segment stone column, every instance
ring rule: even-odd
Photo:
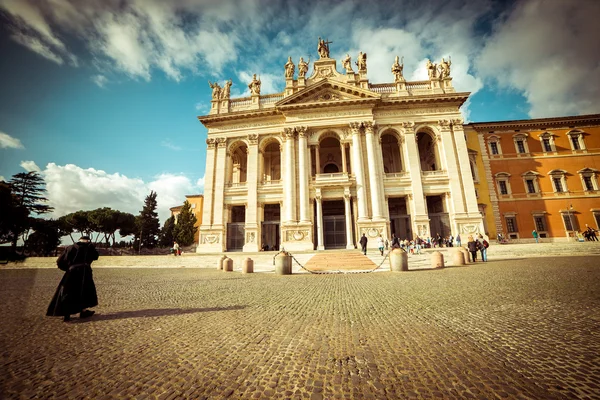
[[[322,202],[321,193],[320,189],[317,188],[315,198],[317,209],[317,250],[324,250],[323,231],[323,223],[322,206]]]
[[[404,158],[407,160],[406,165],[409,171],[412,184],[412,196],[409,196],[413,213],[411,220],[413,227],[413,234],[417,234],[422,237],[429,235],[429,218],[426,209],[426,204],[422,185],[421,170],[418,147],[416,140],[416,134],[414,130],[414,122],[405,122],[403,125],[405,144],[406,142]]]
[[[449,180],[449,184],[452,195],[450,198],[452,200],[447,203],[453,207],[448,209],[451,212],[455,214],[465,214],[465,207],[461,182],[461,173],[455,151],[452,134],[450,128],[450,124],[448,120],[440,120],[438,123],[438,127],[441,133],[441,146],[443,150],[446,163],[445,168],[448,174]],[[465,152],[466,160],[468,165],[468,152]],[[471,175],[469,169],[469,177]]]
[[[350,192],[348,187],[345,190],[344,196],[345,214],[346,230],[347,244],[346,249],[354,249],[354,244],[352,234],[352,223],[351,212],[350,201],[351,197]]]
[[[346,152],[345,151],[346,147],[345,143],[341,143],[340,141],[340,145],[342,154],[342,171],[345,175],[347,172]]]
[[[204,194],[204,198],[202,214],[202,225],[201,229],[209,229],[212,224],[214,187],[213,184],[214,180],[216,160],[216,141],[213,137],[206,140],[207,146]]]
[[[284,183],[285,207],[285,222],[294,222],[296,219],[296,204],[295,187],[296,183],[295,178],[294,142],[294,130],[291,128],[285,128],[284,132],[285,148],[285,179]]]
[[[466,211],[470,214],[479,212],[477,200],[475,193],[474,183],[472,178],[468,154],[468,150],[465,138],[462,119],[454,119],[452,122],[452,127],[457,153],[462,156],[458,158],[458,162],[462,179],[466,205]]]
[[[315,146],[315,154],[316,164],[315,168],[316,172],[315,173],[316,175],[321,173],[320,162],[320,143]]]
[[[298,170],[299,188],[300,223],[308,223],[310,220],[308,212],[309,206],[308,177],[309,167],[307,163],[307,127],[295,127],[298,134],[298,148],[299,166]]]
[[[217,149],[215,182],[214,201],[213,226],[220,228],[222,228],[224,221],[223,211],[224,209],[224,200],[225,182],[226,178],[225,173],[225,168],[227,156],[227,138],[218,138],[217,141],[218,145]]]
[[[356,187],[358,207],[358,221],[364,221],[368,220],[367,208],[365,192],[365,184],[362,154],[360,131],[361,124],[357,122],[349,123],[352,134],[352,167],[356,181]]]
[[[381,208],[381,201],[380,180],[378,174],[378,163],[376,162],[379,158],[375,151],[373,128],[373,122],[364,122],[363,124],[365,128],[366,136],[367,158],[369,172],[368,172],[370,185],[372,212],[372,220],[384,220]]]
[[[247,204],[245,218],[245,243],[242,251],[255,252],[259,251],[258,224],[258,200],[257,196],[258,192],[259,168],[258,134],[249,134],[248,141],[247,180]]]

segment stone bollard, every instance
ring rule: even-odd
[[[389,259],[390,265],[390,270],[394,272],[408,271],[408,257],[407,252],[401,249],[397,248],[391,251],[389,255],[390,261]]]
[[[444,268],[444,258],[442,253],[438,251],[434,251],[432,254],[431,262],[431,266],[434,268]]]
[[[453,253],[453,265],[456,266],[460,266],[465,265],[465,261],[464,254],[461,250],[457,248]]]
[[[226,258],[227,260],[227,256],[224,255],[220,257],[217,265],[217,269],[222,270],[223,268],[223,263]]]
[[[464,264],[467,265],[471,263],[470,260],[470,254],[468,250],[464,247],[460,247],[461,252],[463,253],[464,259]]]
[[[223,271],[225,272],[229,272],[233,271],[233,260],[230,258],[226,258],[223,262]]]
[[[253,273],[253,264],[254,266],[253,260],[249,258],[245,258],[243,262],[242,271],[242,273]]]
[[[289,254],[285,252],[281,252],[275,256],[275,270],[276,274],[281,275],[287,275],[292,273],[291,269],[292,259]]]

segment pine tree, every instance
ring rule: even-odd
[[[43,214],[53,211],[53,207],[43,203],[49,200],[43,196],[46,193],[45,182],[42,176],[34,170],[26,173],[18,173],[14,175],[9,182],[13,196],[15,196],[17,205],[26,209],[30,218],[32,214]],[[21,232],[14,231],[11,245],[13,253],[16,250],[17,242],[20,235],[24,235],[24,242],[31,226],[30,219]]]
[[[176,241],[182,246],[188,246],[194,243],[194,236],[197,229],[195,226],[197,219],[195,215],[192,212],[190,203],[186,200],[178,216],[176,225],[173,230],[173,235]]]
[[[144,206],[137,218],[137,228],[136,237],[141,241],[141,247],[152,248],[156,247],[160,231],[160,227],[158,215],[156,211],[157,207],[157,193],[151,190],[151,193],[146,197]]]

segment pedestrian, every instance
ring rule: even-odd
[[[458,234],[455,239],[456,241],[457,247],[461,247],[461,239],[460,234]]]
[[[477,251],[479,250],[478,246],[478,242],[474,240],[473,236],[469,235],[468,238],[467,246],[468,250],[471,254],[471,256],[472,262],[476,262],[477,256]]]
[[[365,234],[363,233],[361,238],[359,242],[360,242],[361,246],[361,249],[364,255],[366,255],[367,250],[367,246],[368,240]]]
[[[489,242],[484,238],[482,238],[480,250],[481,252],[482,261],[487,262],[487,249],[489,246]]]
[[[538,236],[539,236],[537,231],[535,229],[532,231],[532,235],[535,240],[536,243],[539,243]]]
[[[383,257],[384,247],[384,238],[383,240],[382,235],[380,235],[377,240],[378,249]]]
[[[387,238],[385,241],[385,250],[387,251],[389,248],[389,242]]]
[[[175,241],[173,245],[173,252],[175,256],[179,255],[180,254],[179,251],[179,246],[177,242]]]
[[[399,239],[393,232],[392,234],[392,248],[399,248],[400,246]]]
[[[62,316],[65,323],[70,321],[70,316],[79,313],[80,318],[87,318],[92,316],[95,312],[87,309],[98,305],[97,293],[93,279],[91,263],[99,258],[99,254],[91,242],[89,236],[82,236],[76,244],[67,247],[62,254],[57,260],[58,267],[65,272],[59,284],[47,310],[47,316]]]

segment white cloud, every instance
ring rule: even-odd
[[[104,88],[108,82],[108,79],[103,75],[96,75],[92,77],[92,81],[101,88]]]
[[[0,176],[0,181],[6,181],[5,177],[1,175]]]
[[[10,135],[0,131],[0,148],[7,148],[24,149],[24,147],[20,140],[11,136]]]
[[[20,166],[28,172],[33,172],[31,171],[39,172],[41,171],[40,167],[33,161],[21,161]]]
[[[196,183],[196,185],[199,189],[199,193],[203,193],[204,192],[205,182],[205,176],[202,176],[204,177],[198,179]]]
[[[520,2],[505,20],[498,23],[492,36],[487,40],[485,48],[477,60],[477,69],[481,75],[497,83],[502,87],[515,88],[523,92],[531,106],[530,117],[543,117],[592,113],[598,112],[600,100],[600,26],[597,22],[597,17],[600,13],[600,2],[580,1],[575,2],[530,0]]]
[[[168,139],[161,142],[161,146],[173,150],[177,151],[181,151],[182,149],[182,147],[173,143],[169,140]]]
[[[198,187],[191,182],[189,178],[182,175],[170,174],[162,174],[150,182],[145,182],[141,179],[131,178],[118,173],[110,174],[104,171],[92,168],[84,169],[78,166],[71,164],[60,166],[50,162],[42,173],[44,175],[49,203],[54,208],[53,217],[59,217],[78,210],[89,210],[106,207],[138,215],[143,207],[146,196],[153,190],[157,192],[157,212],[162,224],[170,215],[169,208],[175,206],[183,204],[186,194],[198,193]]]

